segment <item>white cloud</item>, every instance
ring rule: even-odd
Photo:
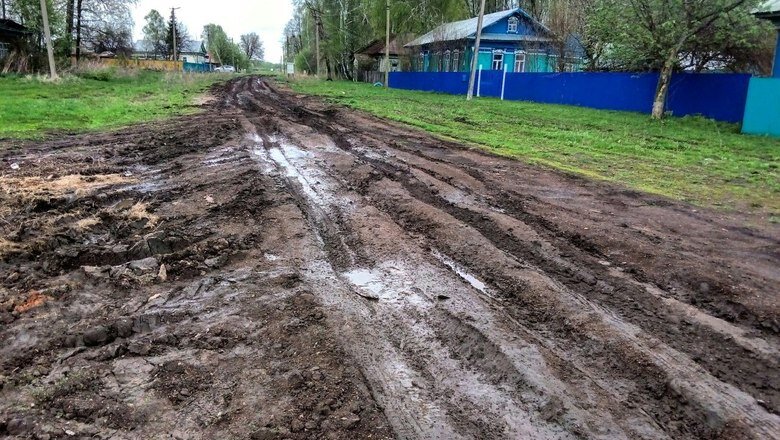
[[[143,36],[144,17],[152,8],[157,10],[168,20],[171,7],[180,7],[176,11],[177,18],[186,26],[193,39],[199,39],[204,25],[211,23],[221,25],[228,35],[238,42],[240,35],[251,32],[257,32],[264,43],[266,60],[278,62],[282,55],[282,38],[284,26],[293,14],[292,0],[262,0],[258,1],[236,0],[140,0],[132,10],[135,24],[134,37],[140,40]]]

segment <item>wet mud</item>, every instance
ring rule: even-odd
[[[748,214],[716,212],[504,159],[309,97],[297,95],[265,78],[243,77],[215,87],[201,114],[99,134],[68,136],[36,143],[0,141],[0,342],[0,435],[14,438],[399,438],[410,439],[723,438],[780,438],[779,307],[780,227],[758,222]]]

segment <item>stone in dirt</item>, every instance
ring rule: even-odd
[[[104,326],[98,326],[84,332],[83,337],[84,344],[88,346],[96,346],[103,345],[113,340],[111,333],[108,327]]]
[[[154,272],[158,271],[158,260],[154,257],[149,257],[143,259],[132,261],[128,263],[128,268],[132,270],[139,275],[145,274],[150,272]]]

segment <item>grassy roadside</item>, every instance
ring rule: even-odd
[[[464,97],[402,90],[386,90],[366,84],[309,80],[296,80],[289,85],[297,92],[322,96],[333,102],[373,113],[378,116],[409,124],[439,135],[471,143],[491,152],[578,174],[619,183],[635,189],[658,194],[704,206],[764,213],[773,221],[780,221],[780,140],[739,134],[738,127],[699,118],[672,118],[659,122],[641,114],[598,110],[576,107],[480,98],[467,105]]]
[[[50,82],[34,77],[8,76],[0,79],[0,138],[39,138],[51,131],[85,131],[116,127],[196,111],[193,102],[195,96],[204,92],[210,85],[226,76],[215,74],[191,74],[144,71],[119,71],[105,69],[74,76],[68,76],[58,82]]]

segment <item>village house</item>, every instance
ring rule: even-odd
[[[578,71],[582,68],[584,53],[582,46],[573,38],[569,38],[562,44],[557,44],[554,33],[549,29],[520,8],[485,14],[477,64],[484,70],[506,70],[510,72],[535,72]],[[414,54],[412,61],[413,70],[429,72],[456,72],[469,70],[475,43],[478,19],[475,18],[444,24],[405,45]]]
[[[361,65],[366,67],[365,70],[384,72],[387,70],[384,65],[385,63],[385,37],[372,41],[364,47],[356,52],[356,59]],[[389,53],[390,69],[389,71],[394,72],[408,70],[408,66],[404,66],[404,61],[408,51],[403,44],[410,41],[415,37],[411,34],[390,35]]]
[[[181,48],[177,48],[177,53],[178,61],[182,61],[187,63],[202,64],[207,64],[209,59],[205,46],[203,41],[196,40],[196,41],[186,41]],[[146,40],[138,40],[134,43],[132,59],[170,59],[167,55],[154,52],[153,44]]]
[[[10,19],[0,19],[0,70],[2,70],[2,64],[11,53],[15,51],[23,50],[28,38],[35,33],[34,32],[22,25]]]

